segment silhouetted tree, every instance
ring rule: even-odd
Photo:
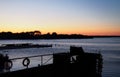
[[[54,32],[53,31],[52,36],[57,36],[57,34],[58,33]]]

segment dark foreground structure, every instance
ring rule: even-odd
[[[31,68],[27,68],[22,70],[15,71],[2,73],[1,72],[0,77],[103,77],[101,76],[102,70],[102,55],[98,53],[87,53],[83,51],[82,47],[70,47],[70,52],[68,53],[60,53],[52,54],[53,58],[53,62],[52,64],[42,65],[42,64],[36,67]],[[29,59],[29,57],[26,58]],[[43,54],[42,56],[44,56]],[[11,60],[13,60],[12,58]]]

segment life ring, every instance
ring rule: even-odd
[[[7,60],[4,65],[4,68],[8,70],[12,68],[13,64],[14,63],[10,60]]]
[[[24,67],[25,65],[27,68],[30,63],[30,59],[26,57],[23,61],[22,63]]]

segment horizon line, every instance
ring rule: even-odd
[[[107,36],[109,37],[110,36],[120,37],[120,35],[107,34],[88,34],[76,33],[58,33],[53,31],[53,32],[42,33],[40,30],[42,36],[43,35],[48,33],[52,34],[53,33],[57,33],[57,35],[63,34],[64,35],[72,35],[73,34],[80,35],[93,36],[102,36],[100,37],[104,36],[102,37]],[[18,32],[6,31],[0,31],[0,33],[5,32],[5,33],[9,32],[14,33],[22,33],[29,32],[40,31],[38,30],[35,30],[31,31],[24,31]]]

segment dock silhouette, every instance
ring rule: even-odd
[[[15,71],[12,71],[0,73],[0,77],[23,77],[21,76],[28,77],[102,77],[102,66],[103,62],[102,55],[99,53],[91,53],[83,52],[85,51],[81,48],[83,47],[75,47],[71,46],[70,48],[70,52],[60,53],[56,53],[52,54],[40,55],[24,57],[18,58],[10,59],[11,63],[13,60],[22,59],[23,59],[23,63],[26,68],[26,69],[19,70]],[[41,64],[39,64],[39,65],[35,67],[29,68],[30,58],[32,58],[33,57],[40,57],[41,59]],[[43,62],[43,60],[44,56],[52,56],[52,58],[50,58],[45,62]],[[52,59],[53,61],[53,63],[49,64],[45,64],[50,60]],[[11,66],[10,70],[12,68]]]

